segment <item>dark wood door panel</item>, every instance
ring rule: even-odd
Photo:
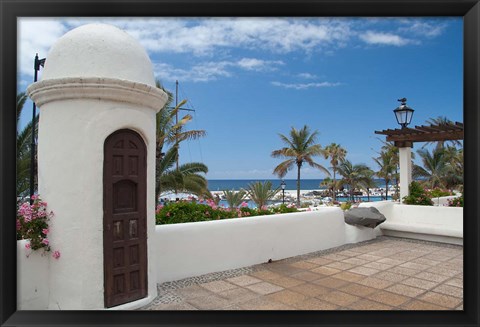
[[[130,130],[120,130],[109,136],[105,142],[104,153],[104,266],[105,307],[110,307],[140,299],[147,295],[147,272],[146,197],[146,145],[138,134]]]

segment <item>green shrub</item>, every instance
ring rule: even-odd
[[[403,204],[418,205],[433,206],[433,202],[432,201],[428,195],[426,190],[417,182],[413,181],[409,186],[409,195],[403,198]]]
[[[427,192],[428,196],[431,198],[435,198],[440,197],[453,195],[452,194],[451,192],[447,190],[443,190],[439,188],[434,188],[434,189]]]
[[[240,208],[226,208],[217,206],[213,201],[207,201],[207,204],[186,201],[170,202],[163,206],[158,206],[156,212],[156,225],[206,221],[233,218],[238,218],[265,215],[270,215],[280,213],[296,212],[297,208],[282,205],[278,207],[263,209],[254,209],[243,206]]]
[[[463,194],[459,197],[457,197],[450,200],[448,200],[448,206],[451,207],[464,207],[464,199]]]
[[[340,208],[344,211],[350,209],[352,206],[352,202],[348,201],[340,204]]]

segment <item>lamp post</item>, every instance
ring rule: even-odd
[[[280,183],[282,190],[282,204],[286,203],[285,202],[285,190],[286,184],[284,180],[282,180],[281,185]]]
[[[412,108],[408,107],[406,103],[407,99],[405,98],[401,98],[403,99],[398,99],[397,101],[401,102],[401,105],[394,110],[394,113],[398,124],[402,126],[402,129],[407,127],[410,123],[412,119],[414,111]]]
[[[32,122],[32,131],[31,152],[30,175],[30,204],[33,204],[33,200],[32,198],[34,194],[34,181],[35,173],[34,175],[35,167],[35,151],[36,143],[35,145],[36,111],[36,105],[33,101]],[[46,58],[40,59],[36,53],[34,61],[34,82],[37,82],[38,76],[38,71],[40,70],[40,66],[44,67],[45,62]]]

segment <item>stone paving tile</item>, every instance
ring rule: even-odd
[[[426,280],[412,277],[402,281],[401,284],[403,284],[414,287],[426,290],[429,290],[438,285],[438,283],[436,282]]]
[[[289,290],[297,292],[305,295],[309,297],[313,297],[331,292],[331,289],[323,286],[309,283],[299,285],[289,288]]]
[[[386,271],[391,272],[396,274],[400,274],[408,276],[412,276],[416,275],[421,271],[417,270],[408,268],[404,268],[400,266],[396,266]]]
[[[268,282],[263,282],[259,283],[246,286],[248,289],[256,293],[264,295],[280,291],[284,289],[284,288],[277,285],[272,284]]]
[[[463,288],[458,287],[444,284],[443,284],[439,286],[431,290],[431,291],[443,294],[460,298],[463,298]]]
[[[463,288],[463,279],[457,278],[452,278],[452,279],[445,281],[445,284],[458,287]]]
[[[248,275],[241,275],[243,276],[239,276],[226,279],[228,282],[235,284],[239,286],[244,286],[254,284],[260,282],[262,282],[263,281],[259,279]]]
[[[237,305],[244,310],[294,310],[295,308],[291,306],[281,303],[276,302],[268,299],[264,297],[261,297],[241,303]]]
[[[379,270],[373,268],[363,267],[365,266],[360,266],[348,270],[348,272],[349,272],[361,275],[370,276],[379,272]]]
[[[292,305],[298,302],[306,300],[308,298],[306,295],[290,290],[283,290],[266,296],[267,298],[276,302],[283,303],[288,305]]]
[[[332,277],[350,282],[355,282],[365,278],[366,276],[347,271],[343,271],[332,276]]]
[[[393,267],[393,265],[377,262],[370,262],[365,264],[364,263],[363,267],[372,268],[376,269],[380,271],[388,270],[389,269]]]
[[[250,276],[256,277],[256,278],[264,280],[271,280],[277,278],[283,277],[283,275],[273,272],[269,270],[259,270],[261,271],[257,271],[250,274]]]
[[[232,304],[234,305],[230,305],[219,309],[220,310],[227,310],[231,311],[238,310],[245,310],[237,304]]]
[[[423,257],[421,257],[416,259],[415,259],[409,262],[416,263],[431,266],[435,266],[441,263],[438,261],[427,259]]]
[[[359,259],[356,257],[353,257],[346,259],[341,262],[348,263],[356,265],[362,265],[367,263],[370,261],[363,259]]]
[[[427,293],[423,295],[418,298],[420,300],[438,305],[452,309],[456,307],[461,303],[463,302],[463,300],[456,297],[454,297],[438,293],[432,292],[427,292]]]
[[[324,266],[322,266],[311,270],[312,272],[317,273],[324,275],[331,275],[336,274],[340,272],[341,272],[341,270]]]
[[[202,287],[209,290],[210,291],[215,292],[219,292],[224,291],[230,289],[236,288],[237,286],[227,282],[220,280],[219,281],[215,281],[207,283],[201,284]]]
[[[414,300],[412,301],[407,303],[403,306],[400,308],[407,310],[413,311],[418,310],[448,310],[450,309],[431,303],[422,301]]]
[[[394,284],[394,282],[373,277],[369,277],[356,281],[356,283],[366,286],[378,289],[383,289],[390,286]]]
[[[354,283],[352,283],[339,288],[340,291],[354,295],[361,297],[365,297],[368,295],[377,291],[377,289],[362,285]]]
[[[401,284],[397,284],[384,289],[387,291],[407,296],[412,297],[416,297],[425,292],[425,290]]]
[[[358,253],[350,250],[346,250],[338,252],[339,255],[342,255],[348,257],[354,257],[358,255]]]
[[[349,309],[354,310],[392,310],[393,308],[394,307],[390,306],[373,301],[364,299],[362,299],[349,305],[348,306]]]
[[[203,310],[212,310],[227,306],[227,305],[231,304],[231,302],[224,298],[216,295],[211,295],[207,296],[203,296],[194,298],[190,298],[186,299],[186,302],[191,305],[198,309]]]
[[[319,258],[314,258],[308,259],[305,261],[310,262],[319,265],[325,265],[329,263],[333,262],[333,260],[326,259],[322,257],[317,257]]]
[[[347,306],[352,303],[358,301],[360,298],[357,296],[346,293],[339,291],[332,291],[332,292],[314,297],[320,300],[325,301],[341,306]]]
[[[286,276],[284,277],[277,278],[275,279],[269,280],[270,283],[286,288],[294,286],[305,283],[305,281],[291,277]]]
[[[184,287],[186,288],[176,290],[177,295],[178,294],[184,298],[196,298],[196,297],[212,295],[212,292],[198,285],[191,285],[193,286]]]
[[[322,256],[323,258],[334,261],[340,261],[350,258],[346,256],[345,256],[335,253],[331,254],[330,254]]]
[[[410,261],[402,264],[398,266],[404,268],[408,268],[421,271],[424,270],[431,268],[431,266],[424,264],[415,263]]]
[[[382,259],[376,261],[376,262],[388,264],[393,266],[402,264],[404,261],[394,259],[390,258],[384,258]]]
[[[173,303],[161,304],[153,307],[148,310],[198,310],[197,308],[192,305],[188,303],[182,302],[178,303]]]
[[[233,303],[244,302],[258,297],[259,295],[256,293],[250,290],[243,288],[238,288],[234,289],[228,290],[218,293],[217,294],[217,295],[227,300],[231,303]]]
[[[283,262],[278,262],[276,263],[267,265],[267,269],[268,269],[274,272],[285,275],[289,275],[297,273],[303,271],[303,269],[295,267],[289,264],[287,264]]]
[[[401,305],[411,300],[411,298],[394,293],[388,292],[383,290],[370,294],[366,297],[374,301],[382,303],[389,306],[396,307]]]
[[[333,262],[327,265],[325,265],[325,267],[334,268],[332,269],[347,270],[355,267],[358,265],[342,262],[340,262],[336,261],[338,262]]]
[[[309,298],[309,299],[299,302],[295,303],[294,305],[297,309],[304,310],[334,310],[339,308],[339,306],[331,303],[314,298]]]
[[[442,275],[443,276],[452,277],[461,272],[460,270],[442,267],[437,266],[435,267],[431,267],[425,271],[430,272],[436,274]]]
[[[313,263],[306,261],[300,261],[298,262],[292,263],[291,266],[302,269],[309,270],[315,268],[316,268],[320,265],[318,264]]]
[[[375,261],[381,259],[382,257],[369,254],[363,254],[356,257],[358,259],[370,261]]]
[[[408,276],[388,271],[382,271],[371,277],[373,277],[390,281],[395,282],[400,282],[408,278]]]
[[[429,272],[424,271],[419,273],[414,277],[431,281],[438,282],[442,282],[450,278],[447,276],[440,275],[430,272]]]
[[[338,288],[347,284],[351,282],[343,279],[339,279],[334,277],[326,277],[312,282],[317,285],[332,288]]]
[[[325,275],[312,272],[308,271],[303,271],[298,273],[297,273],[290,276],[292,278],[293,278],[305,281],[312,281],[325,277]]]

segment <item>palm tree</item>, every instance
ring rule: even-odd
[[[197,139],[206,135],[205,130],[194,130],[184,131],[183,128],[188,122],[192,120],[192,116],[188,114],[184,116],[176,123],[176,117],[181,108],[186,102],[186,100],[181,101],[176,107],[172,108],[171,104],[173,100],[173,95],[161,85],[160,81],[156,79],[156,86],[168,94],[168,99],[162,109],[157,113],[156,118],[156,198],[157,200],[164,188],[160,185],[162,176],[166,171],[165,167],[171,168],[168,164],[178,162],[178,155],[180,143],[186,140],[192,140]],[[174,178],[166,182],[171,186],[177,184],[185,189],[191,184],[185,181],[181,183],[174,182],[178,178],[170,174],[168,178]],[[207,171],[202,163],[194,163],[197,168],[202,172]],[[193,183],[192,193],[198,192],[197,184]],[[164,155],[166,158],[166,153],[176,156],[173,158],[169,157],[167,160],[163,160]],[[164,147],[169,146],[172,147],[164,154]],[[176,173],[182,171],[179,166]],[[180,189],[172,189],[177,193]],[[183,171],[190,171],[191,167],[188,169]],[[172,148],[177,148],[173,152]],[[163,175],[163,178],[168,177]]]
[[[398,160],[395,155],[392,151],[388,151],[382,150],[379,157],[373,158],[374,160],[380,168],[376,173],[377,176],[385,180],[385,189],[386,187],[385,199],[388,199],[388,187],[390,182],[395,175],[397,168],[397,164]]]
[[[28,97],[23,91],[22,93],[17,94],[16,101],[16,120],[17,124],[16,145],[17,152],[16,157],[16,193],[18,197],[24,197],[29,195],[30,180],[31,156],[32,124],[31,120],[20,132],[18,129],[20,117],[26,101]],[[38,132],[38,115],[37,113],[35,124],[35,136]],[[35,178],[34,182],[36,188],[37,179]],[[36,167],[36,156],[35,159],[34,170]]]
[[[341,180],[335,180],[335,181],[331,178],[329,177],[327,177],[323,179],[319,186],[321,187],[323,186],[327,188],[329,196],[333,196],[331,197],[334,198],[335,190],[341,188],[342,184]]]
[[[338,167],[338,171],[342,177],[342,183],[349,185],[349,191],[351,199],[354,200],[354,191],[361,183],[365,181],[366,171],[370,170],[366,165],[362,164],[358,164],[354,165],[348,160],[344,160]]]
[[[370,202],[370,190],[371,188],[375,188],[377,186],[374,179],[375,172],[369,168],[363,171],[363,175],[359,183],[360,188],[365,189],[367,192],[367,201]]]
[[[437,149],[438,148],[444,148],[447,141],[452,146],[462,146],[462,142],[458,140],[450,140],[446,141],[436,141],[426,142],[422,147],[422,149],[429,145],[434,144],[436,144]],[[439,116],[436,118],[431,118],[426,121],[428,123],[432,125],[454,125],[454,122],[444,116]]]
[[[393,171],[391,175],[391,179],[394,180],[395,184],[395,189],[396,197],[399,198],[399,149],[391,142],[387,142],[382,140],[383,144],[384,144],[381,149],[381,151],[383,151],[387,153],[387,157],[391,157],[391,163],[394,167]],[[412,153],[412,158],[413,160],[414,156]],[[387,190],[387,194],[388,196],[388,192]]]
[[[227,190],[223,190],[223,193],[228,204],[230,208],[236,208],[241,205],[244,199],[246,194],[245,190],[236,191],[230,190],[232,191]]]
[[[287,146],[272,152],[271,156],[275,158],[288,158],[275,168],[273,173],[282,178],[294,167],[297,166],[297,206],[300,207],[300,173],[302,165],[306,162],[310,166],[318,169],[324,172],[329,176],[331,175],[326,168],[319,164],[313,161],[312,157],[322,155],[323,151],[320,144],[316,144],[316,139],[319,132],[317,131],[310,133],[309,127],[305,125],[302,129],[298,130],[293,127],[291,128],[289,137],[279,133],[281,139]]]
[[[324,148],[324,155],[325,159],[326,159],[330,158],[330,163],[332,167],[333,175],[333,186],[332,190],[333,194],[333,199],[335,202],[336,198],[336,173],[339,162],[341,162],[346,159],[345,158],[347,153],[347,150],[343,148],[339,145],[335,143],[332,143]]]
[[[269,181],[263,182],[259,182],[250,183],[247,187],[246,191],[251,200],[255,203],[258,209],[264,208],[267,203],[267,201],[273,199],[280,190],[279,188],[272,190],[272,183]]]
[[[446,187],[445,180],[449,170],[448,164],[447,160],[448,158],[444,149],[437,146],[430,154],[430,151],[426,149],[421,149],[416,152],[421,156],[423,167],[416,165],[413,166],[413,178],[420,177],[425,179],[425,183],[429,188],[442,187]]]
[[[181,192],[186,192],[194,194],[200,197],[209,195],[208,188],[208,183],[205,177],[199,174],[206,174],[208,170],[207,166],[202,163],[193,162],[180,165],[178,169],[174,168],[176,161],[178,148],[172,146],[163,157],[158,162],[157,166],[156,185],[156,193],[159,194],[170,191]]]

